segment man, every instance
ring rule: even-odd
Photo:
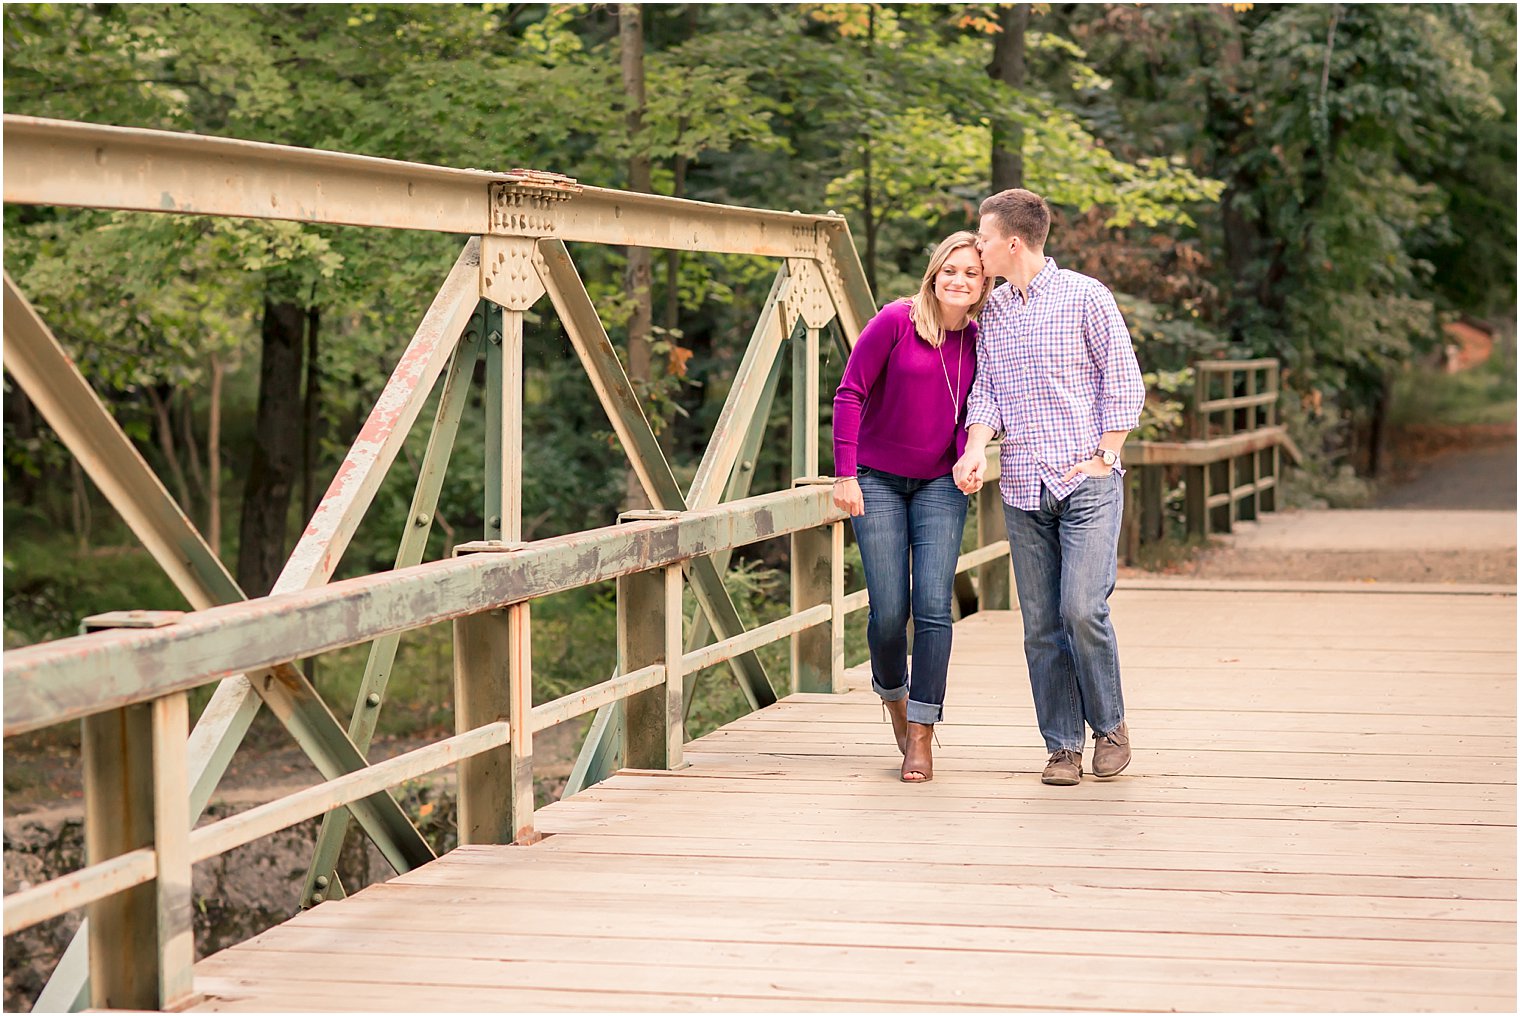
[[[1025,631],[1025,649],[1037,717],[1049,756],[1043,783],[1067,787],[1080,783],[1083,771],[1084,718],[1095,740],[1091,772],[1100,778],[1118,775],[1130,762],[1130,743],[1124,712],[1117,645],[1107,602],[1115,584],[1123,492],[1119,457],[1127,433],[1136,426],[1145,392],[1127,328],[1110,291],[1095,279],[1059,267],[1043,254],[1051,215],[1041,196],[1014,188],[989,197],[981,204],[980,248],[986,273],[1007,280],[989,298],[979,318],[978,374],[967,405],[968,447],[953,471],[957,485],[969,494],[981,486],[986,465],[985,447],[997,432],[1003,432],[1000,490]]]

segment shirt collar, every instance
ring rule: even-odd
[[[1027,292],[1029,296],[1037,295],[1053,282],[1058,271],[1057,265],[1054,259],[1046,256],[1044,266],[1036,276],[1032,279],[1027,288]]]
[[[1054,259],[1046,256],[1044,266],[1030,282],[1022,293],[1010,282],[1004,282],[1010,298],[1025,303],[1048,287],[1054,280],[1058,271],[1058,267]]]

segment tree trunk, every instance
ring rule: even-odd
[[[70,454],[69,461],[71,481],[71,510],[78,551],[82,553],[88,550],[92,518],[88,490],[83,471],[76,458]]]
[[[314,306],[307,308],[306,321],[305,387],[302,416],[302,467],[300,507],[303,523],[314,515],[320,495],[315,479],[320,411],[321,376],[318,355],[318,341],[320,321],[319,309]],[[307,679],[315,685],[317,678],[317,659],[309,656],[303,662],[303,669]]]
[[[869,287],[873,294],[877,292],[876,264],[877,238],[878,226],[875,215],[873,194],[871,134],[868,126],[862,133],[862,210],[865,234],[864,270]],[[866,74],[868,82],[874,76],[871,69],[874,56],[874,42],[875,12],[874,5],[867,6]]]
[[[1026,78],[1025,44],[1030,12],[1030,4],[1003,5],[999,13],[1000,33],[995,36],[992,61],[988,68],[990,77],[1015,89],[1023,89]],[[1008,119],[994,117],[992,127],[991,175],[993,193],[1024,186],[1023,150],[1023,126]]]
[[[628,189],[635,192],[652,193],[650,157],[640,150],[645,102],[643,19],[642,4],[618,4],[622,77],[627,105],[626,124],[633,152],[628,163]],[[633,308],[628,324],[628,372],[635,391],[643,393],[652,378],[650,344],[652,324],[652,257],[648,247],[628,247],[625,286]],[[634,470],[629,468],[625,483],[625,504],[630,508],[649,508],[649,500]]]
[[[188,483],[178,458],[171,412],[168,402],[155,384],[144,387],[154,410],[159,444],[171,479],[174,485],[179,506],[186,516],[190,517],[192,513]]]
[[[185,458],[193,493],[204,503],[208,497],[208,491],[205,472],[202,467],[199,448],[194,429],[194,403],[188,392],[182,392],[178,402],[178,418],[181,440],[185,449]]]
[[[320,313],[318,307],[309,307],[306,316],[305,384],[302,418],[302,453],[301,508],[304,519],[309,519],[315,511],[321,493],[314,480],[320,440],[320,403],[322,380],[318,356]]]
[[[19,384],[14,384],[3,400],[3,412],[5,420],[11,423],[15,437],[28,448],[39,433],[30,400]],[[8,490],[21,504],[29,506],[38,502],[39,479],[23,468],[9,470],[6,477]],[[57,517],[49,513],[51,519]]]
[[[249,460],[241,513],[237,573],[239,583],[249,596],[264,596],[272,587],[286,559],[288,516],[301,451],[302,419],[292,396],[301,389],[306,310],[294,302],[277,302],[266,296],[261,330],[262,346],[254,443]]]
[[[212,354],[210,363],[211,377],[207,446],[208,492],[207,539],[215,554],[221,557],[221,466],[220,457],[222,392],[224,376],[224,368],[217,356]]]

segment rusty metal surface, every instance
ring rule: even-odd
[[[452,354],[478,303],[480,244],[475,238],[467,242],[400,359],[278,577],[272,592],[285,592],[325,582],[333,574],[347,546]]]
[[[213,215],[436,231],[473,235],[555,236],[563,240],[785,257],[816,257],[820,232],[847,231],[840,216],[752,209],[582,186],[569,179],[535,171],[492,172],[441,167],[334,152],[172,132],[8,115],[4,117],[4,198],[5,202]]]
[[[231,673],[256,670],[378,637],[697,557],[843,519],[825,487],[810,487],[765,495],[683,515],[672,521],[633,522],[532,543],[507,553],[476,554],[188,614],[179,624],[162,629],[110,631],[11,651],[4,654],[4,735],[10,736],[199,685]]]

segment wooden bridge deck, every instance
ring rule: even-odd
[[[1036,776],[1044,761],[1032,714],[1015,615],[979,614],[958,625],[947,715],[933,784],[907,787],[894,779],[898,757],[869,688],[840,696],[797,695],[688,745],[690,767],[678,773],[627,773],[539,814],[546,841],[531,847],[463,848],[418,871],[312,911],[197,965],[203,1010],[941,1010],[987,1008],[1167,1010],[1515,1010],[1515,598],[1511,595],[1377,591],[1340,586],[1305,592],[1243,583],[1170,588],[1154,583],[1121,588],[1114,599],[1136,757],[1129,775],[1067,789],[1042,787]]]

